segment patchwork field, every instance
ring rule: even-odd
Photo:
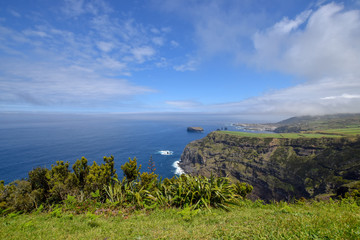
[[[292,139],[301,138],[331,138],[348,137],[353,136],[360,135],[360,127],[347,127],[349,128],[331,129],[324,130],[318,131],[306,131],[299,133],[256,133],[248,132],[226,131],[221,131],[221,133],[235,135],[244,137],[248,137],[271,138],[288,138]]]

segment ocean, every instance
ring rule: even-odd
[[[147,171],[148,163],[151,155],[155,163],[156,174],[164,178],[170,178],[177,174],[181,173],[181,169],[177,168],[176,164],[180,159],[183,150],[187,144],[194,140],[202,138],[212,131],[227,128],[234,131],[230,121],[218,120],[204,120],[192,118],[176,118],[160,119],[132,118],[115,115],[56,115],[39,115],[35,114],[25,115],[6,115],[1,115],[0,124],[0,179],[8,183],[17,179],[23,179],[28,177],[28,172],[37,167],[51,168],[51,165],[60,160],[70,162],[70,166],[83,156],[88,159],[89,166],[95,161],[100,165],[103,161],[103,157],[113,155],[115,159],[115,167],[119,176],[123,176],[120,166],[130,159],[135,157],[142,166],[141,171]],[[188,126],[199,126],[204,128],[204,132],[200,133],[187,132]]]

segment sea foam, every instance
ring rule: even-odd
[[[176,161],[175,161],[172,166],[175,168],[175,174],[177,175],[181,175],[186,173],[184,171],[179,165],[180,160]]]

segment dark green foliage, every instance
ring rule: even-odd
[[[54,203],[58,203],[65,199],[67,195],[68,193],[69,195],[69,189],[66,183],[66,181],[68,178],[70,174],[69,166],[69,162],[64,163],[63,161],[57,161],[55,165],[52,165],[52,167],[49,173],[50,177],[49,181],[50,191],[50,195],[48,199],[49,202]]]
[[[159,180],[155,172],[155,165],[151,157],[149,161],[149,172],[139,173],[142,165],[138,166],[136,158],[127,162],[121,167],[124,172],[125,177],[121,182],[117,178],[116,170],[114,166],[114,156],[104,158],[104,163],[98,165],[95,161],[92,166],[87,166],[87,159],[83,157],[72,165],[74,172],[70,172],[68,162],[58,161],[49,169],[38,167],[29,172],[29,180],[15,181],[6,186],[2,180],[0,184],[0,214],[8,214],[12,212],[27,212],[49,210],[54,217],[62,217],[62,210],[69,211],[74,214],[99,211],[100,207],[106,208],[112,214],[116,208],[139,209],[150,209],[158,207],[175,207],[192,209],[208,208],[212,207],[228,209],[229,204],[235,204],[251,192],[252,187],[246,184],[232,184],[228,178],[219,178],[212,176],[208,178],[183,175],[169,179]]]
[[[43,192],[48,192],[50,190],[49,183],[49,179],[50,177],[48,168],[38,167],[29,172],[29,181],[33,190],[39,189],[43,189],[45,191]]]
[[[0,199],[0,202],[2,202],[3,208],[8,209],[8,211],[15,212],[19,211],[24,212],[29,212],[35,208],[35,200],[33,194],[32,195],[31,185],[28,181],[22,180],[17,180],[4,187]]]
[[[250,184],[240,182],[236,182],[235,187],[234,185],[235,189],[235,192],[239,195],[244,198],[249,194],[252,192],[253,188],[253,186],[249,185]]]
[[[154,174],[154,172],[148,173],[149,172],[144,172],[139,176],[140,178],[140,185],[141,187],[145,187],[147,189],[152,189],[156,186],[157,180],[158,175]]]
[[[89,171],[89,166],[87,165],[88,161],[85,157],[82,157],[79,161],[79,158],[72,167],[73,170],[75,175],[75,178],[79,187],[81,190],[84,189],[86,177],[88,175]]]
[[[85,179],[86,183],[85,190],[88,193],[94,192],[98,190],[103,190],[103,186],[106,185],[113,185],[117,176],[116,171],[114,167],[114,157],[112,156],[110,157],[104,157],[104,164],[98,165],[95,161],[93,164],[89,169],[89,172]]]
[[[140,173],[141,165],[137,166],[137,161],[136,156],[132,161],[130,157],[128,162],[127,162],[122,166],[121,167],[128,182],[132,182],[132,181],[136,180]]]

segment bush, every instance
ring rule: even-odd
[[[100,207],[124,207],[130,209],[152,209],[158,207],[169,207],[188,208],[192,210],[211,207],[228,209],[229,204],[236,204],[252,191],[252,186],[242,183],[232,184],[228,178],[212,176],[208,178],[201,176],[193,176],[183,175],[169,179],[159,180],[155,172],[155,165],[151,157],[149,161],[149,172],[140,173],[141,165],[138,166],[136,158],[131,159],[122,166],[125,178],[120,182],[117,178],[116,170],[114,166],[114,157],[104,157],[104,163],[98,165],[95,161],[92,166],[87,166],[87,159],[83,157],[72,166],[74,172],[70,172],[68,162],[58,161],[48,169],[39,167],[29,171],[29,180],[18,180],[6,186],[2,180],[0,186],[0,214],[12,212],[28,212],[38,208],[51,209],[55,206],[63,206],[65,210],[77,213],[92,211]],[[60,210],[56,207],[52,212],[57,216]]]

